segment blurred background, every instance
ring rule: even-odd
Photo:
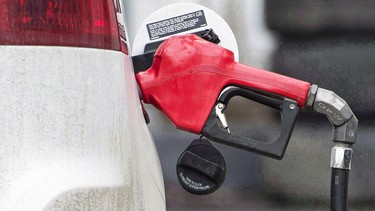
[[[173,3],[196,3],[207,7],[218,13],[231,27],[237,39],[241,63],[251,66],[276,72],[310,82],[335,92],[347,101],[359,120],[357,142],[354,146],[354,158],[350,174],[349,193],[349,202],[351,210],[375,210],[375,120],[375,14],[375,1],[353,0],[317,0],[313,1],[305,0],[231,0],[161,0],[157,1],[143,0],[125,0],[129,42],[132,43],[140,24],[154,11]],[[152,107],[146,106],[151,119],[149,126],[155,140],[162,166],[165,184],[168,210],[329,210],[330,182],[330,152],[332,145],[332,127],[325,117],[314,113],[302,112],[296,124],[295,129],[283,160],[279,161],[263,157],[247,152],[214,143],[226,160],[227,168],[226,181],[219,190],[209,196],[195,196],[185,191],[178,183],[175,168],[178,157],[196,136],[185,132],[176,130],[162,114]],[[235,98],[231,103],[226,113],[231,129],[238,133],[250,134],[253,138],[270,139],[277,137],[280,118],[272,110],[241,98]]]

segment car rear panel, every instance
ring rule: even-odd
[[[153,142],[143,118],[134,77],[129,57],[120,51],[70,47],[0,45],[0,203],[0,210],[161,210],[165,209],[164,189],[159,160]]]

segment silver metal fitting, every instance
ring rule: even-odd
[[[313,110],[313,106],[316,96],[317,92],[319,87],[317,85],[313,84],[312,84],[310,88],[306,103],[306,108],[312,110]]]
[[[331,155],[331,168],[335,168],[349,170],[351,169],[351,163],[353,151],[352,148],[345,147],[341,146],[335,146],[332,148]]]
[[[339,126],[343,124],[349,120],[353,115],[353,113],[347,104],[345,100],[344,100],[332,91],[320,88],[318,88],[313,107],[316,112],[320,113],[325,114],[334,126]]]
[[[354,144],[356,140],[356,137],[358,125],[358,121],[357,119],[346,102],[335,93],[326,89],[318,88],[315,95],[315,99],[313,105],[313,110],[319,113],[325,114],[331,123],[334,127],[333,135],[333,141],[337,143],[337,142],[349,144]],[[313,96],[312,94],[309,96]]]

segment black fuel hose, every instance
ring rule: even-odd
[[[348,188],[349,174],[349,170],[344,169],[332,168],[331,187],[331,211],[347,211],[348,209]]]

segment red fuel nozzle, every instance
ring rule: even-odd
[[[153,64],[151,68],[144,72],[140,72],[136,76],[142,92],[144,101],[153,105],[167,115],[167,116],[177,128],[197,134],[201,134],[204,126],[220,94],[224,88],[231,85],[279,96],[291,99],[297,102],[299,107],[305,107],[306,100],[310,86],[310,83],[288,77],[271,72],[246,66],[234,61],[234,57],[233,52],[217,45],[206,41],[195,35],[186,35],[173,37],[165,41],[156,51]]]

